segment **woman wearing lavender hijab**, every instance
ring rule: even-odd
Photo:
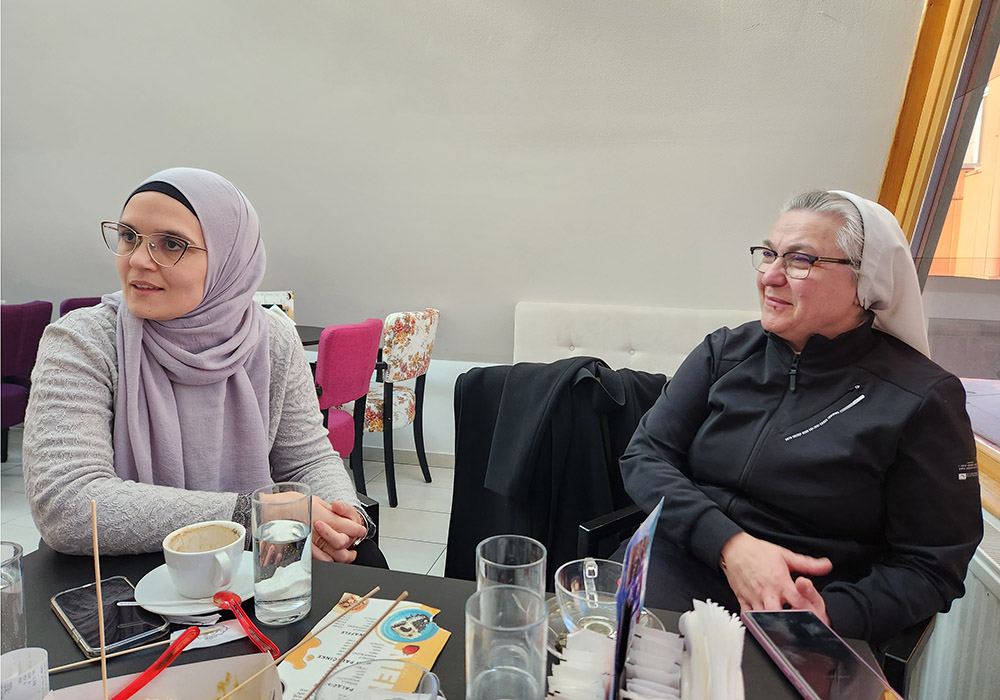
[[[385,559],[370,539],[371,529],[343,463],[329,443],[305,355],[293,324],[282,315],[267,311],[251,299],[265,272],[265,256],[257,215],[247,198],[225,178],[202,169],[174,168],[153,175],[129,195],[119,222],[102,222],[103,238],[115,256],[123,290],[105,296],[99,306],[72,312],[49,326],[40,344],[24,431],[23,460],[27,497],[43,539],[57,551],[80,554],[91,551],[90,500],[99,502],[98,531],[103,555],[159,551],[164,536],[180,526],[204,520],[232,519],[249,527],[250,492],[273,481],[303,481],[313,488],[313,556],[317,559],[385,566]]]

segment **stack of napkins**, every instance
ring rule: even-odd
[[[679,622],[679,628],[685,640],[685,645],[681,673],[681,700],[744,700],[744,688],[742,666],[744,628],[738,617],[729,613],[722,606],[710,601],[694,601],[694,610],[683,614]]]
[[[738,618],[713,602],[694,601],[694,610],[682,614],[679,625],[682,635],[643,627],[635,628],[623,671],[624,683],[618,697],[622,700],[744,700],[744,689],[742,667],[744,629]],[[586,629],[569,635],[560,663],[552,665],[552,674],[548,679],[548,698],[567,700],[605,700],[609,695],[614,657],[614,641]]]
[[[552,674],[548,678],[548,697],[566,700],[602,700],[606,699],[611,677],[614,655],[614,641],[603,635],[587,629],[583,629],[569,634],[561,655],[560,663],[552,665]]]
[[[673,700],[682,698],[682,679],[683,667],[682,662],[685,655],[685,641],[677,634],[661,630],[640,627],[635,629],[624,670],[624,687],[619,695],[624,700],[641,700],[666,699]]]

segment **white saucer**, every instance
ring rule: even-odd
[[[183,604],[188,600],[177,592],[170,577],[166,563],[151,571],[140,580],[135,591],[135,599],[143,608],[155,613],[166,615],[198,615],[216,611],[221,609],[213,603],[190,602]],[[245,601],[254,597],[254,584],[252,566],[247,566],[248,562],[243,562],[228,589],[241,597]],[[153,603],[163,603],[177,601],[179,604],[157,605]],[[147,605],[144,601],[152,603]]]

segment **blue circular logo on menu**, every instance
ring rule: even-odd
[[[426,640],[434,636],[438,630],[438,626],[433,621],[431,614],[424,610],[413,608],[396,611],[384,621],[380,629],[380,634],[389,641],[397,643],[414,643]]]

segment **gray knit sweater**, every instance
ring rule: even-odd
[[[109,555],[159,551],[164,537],[178,527],[198,521],[233,518],[238,494],[195,491],[123,480],[114,472],[112,435],[118,376],[116,344],[116,310],[104,305],[73,311],[47,327],[39,348],[24,427],[23,462],[26,491],[35,523],[47,544],[61,552],[79,554],[92,552],[90,500],[97,500],[100,552]],[[280,313],[268,313],[271,369],[270,386],[269,457],[272,480],[307,482],[324,501],[341,500],[360,507],[350,476],[327,438],[308,364],[293,324]]]

